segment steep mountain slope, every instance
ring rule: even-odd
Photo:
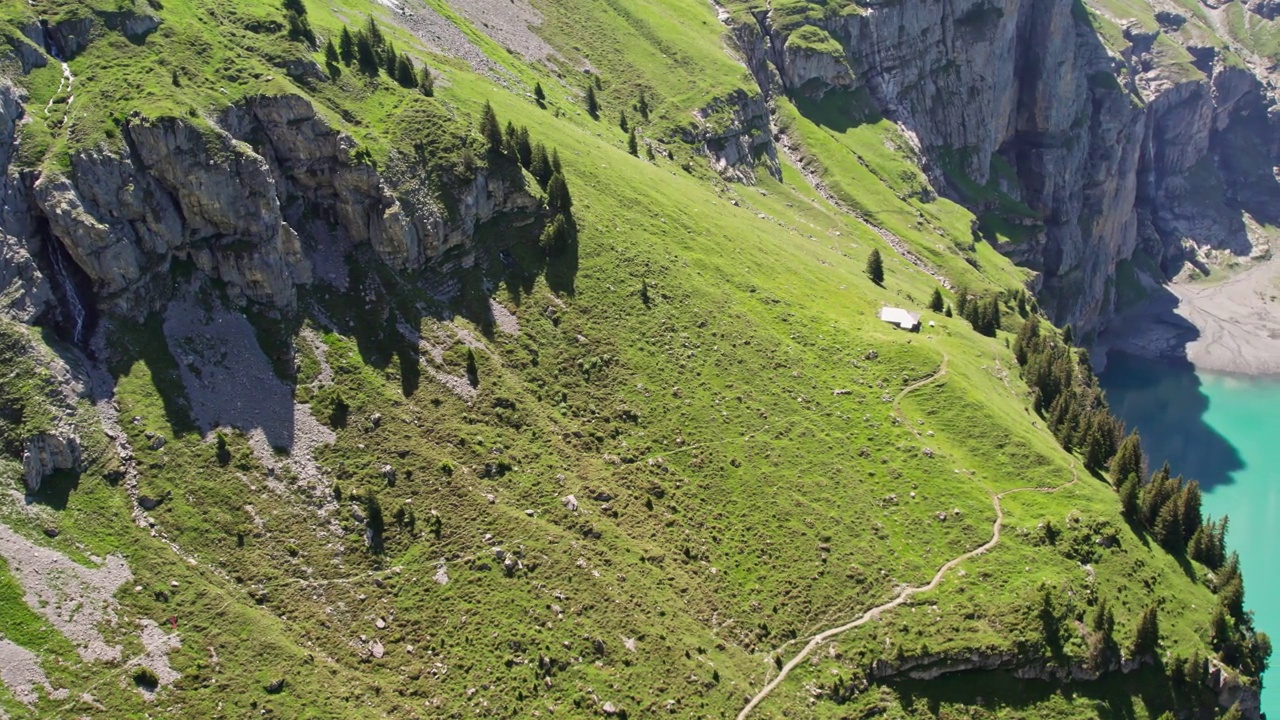
[[[1014,333],[1040,318],[1021,290],[1036,277],[996,252],[986,229],[1030,228],[1035,248],[1063,247],[1025,168],[1059,176],[1034,150],[1009,167],[1006,120],[976,114],[944,153],[946,106],[903,115],[888,71],[906,59],[840,57],[889,12],[906,28],[919,3],[825,11],[798,5],[794,28],[756,7],[716,8],[682,0],[323,5],[173,0],[131,6],[39,1],[6,4],[7,82],[0,89],[5,173],[3,373],[5,473],[16,490],[2,511],[4,685],[0,707],[12,716],[370,717],[659,715],[718,717],[739,713],[815,635],[939,578],[938,583],[812,651],[754,709],[760,716],[921,716],[957,712],[984,717],[1211,714],[1235,703],[1257,714],[1257,667],[1227,653],[1211,625],[1218,577],[1125,521],[1116,493],[1048,431],[1009,346]],[[973,33],[936,56],[982,74],[961,50],[1020,67],[1016,56],[983,47],[992,16],[1002,39],[1030,48],[1033,16],[1045,38],[1084,43],[1100,11],[979,6]],[[1001,308],[993,338],[948,312],[924,311],[933,293]],[[904,333],[875,318],[884,303],[924,310],[922,332]],[[1001,109],[962,83],[936,90],[967,114]],[[1100,317],[1097,276],[1054,319]],[[1146,608],[1159,608],[1159,648],[1133,646]],[[1091,261],[1104,276],[1134,241],[1119,236]],[[520,127],[556,157],[522,168]],[[1119,203],[1122,174],[1098,178],[1095,199]],[[863,273],[873,250],[886,258],[883,286]],[[1146,112],[1121,90],[1109,89],[1138,125]],[[1044,81],[990,76],[991,93],[1009,86]],[[924,63],[930,54],[900,43],[892,51]],[[484,132],[487,105],[499,119],[496,143]],[[352,60],[343,59],[342,29],[355,33]],[[1079,255],[1100,236],[1072,235]]]

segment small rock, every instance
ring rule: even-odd
[[[179,586],[179,582],[175,580],[171,580],[173,581],[170,581],[170,587],[173,588],[178,588]]]
[[[387,624],[383,618],[377,618],[374,624],[377,629],[385,629]]]
[[[493,494],[485,494],[484,498],[485,497],[489,504],[496,504],[496,496]]]
[[[138,425],[142,424],[143,420],[140,416],[133,416],[131,419],[132,424]]]
[[[59,530],[55,528],[51,527],[46,527],[43,531],[46,536],[50,538],[56,538],[59,534]]]
[[[383,646],[376,638],[370,646],[370,652],[373,657],[379,659],[383,657],[385,653],[385,650]]]
[[[492,550],[494,554],[496,560],[500,561],[504,559],[506,555],[506,553],[504,549],[500,547],[494,547]]]
[[[280,693],[285,688],[285,679],[281,678],[271,682],[264,688],[267,693],[274,694]]]
[[[945,512],[939,512],[935,515],[939,521],[945,521],[947,518],[947,513]]]
[[[370,421],[374,428],[379,427],[382,421],[383,417],[381,413],[375,413],[370,417]]]
[[[151,440],[149,444],[150,449],[154,450],[158,450],[164,447],[167,441],[163,435],[156,434]]]
[[[568,510],[577,512],[578,507],[578,503],[574,495],[571,494],[561,499],[561,501]]]
[[[394,484],[396,477],[396,471],[390,464],[384,464],[380,469],[380,473],[389,484]]]
[[[526,509],[524,512],[525,515],[529,517],[533,517],[535,515],[535,511],[532,509]]]
[[[612,702],[606,702],[603,706],[602,711],[607,715],[613,716],[621,713],[621,709]]]

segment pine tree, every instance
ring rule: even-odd
[[[643,119],[647,122],[649,119],[649,115],[650,109],[644,91],[640,90],[639,97],[636,106],[637,110]]]
[[[1142,468],[1143,460],[1139,433],[1135,429],[1122,442],[1110,465],[1110,477],[1113,487],[1119,487],[1131,474],[1143,475]]]
[[[539,241],[542,248],[549,255],[557,255],[571,243],[572,237],[572,230],[571,221],[563,214],[556,214],[544,229]]]
[[[629,131],[628,142],[628,152],[633,156],[638,156],[638,143],[635,131],[636,130],[632,129]]]
[[[337,48],[334,45],[331,37],[325,41],[324,54],[326,64],[331,67],[336,67],[339,62],[339,56]]]
[[[929,309],[934,312],[942,312],[944,305],[944,300],[940,288],[935,287],[932,294],[929,304]]]
[[[397,77],[397,70],[399,58],[392,42],[387,42],[383,47],[383,51],[381,61],[382,68],[391,80],[395,81]]]
[[[503,135],[503,152],[513,158],[518,158],[518,139],[519,137],[518,130],[512,121],[508,121],[505,127]]]
[[[351,65],[355,58],[355,42],[353,37],[349,28],[344,25],[341,31],[339,39],[339,57],[342,63],[347,66]]]
[[[1026,294],[1024,290],[1018,294],[1016,300],[1016,307],[1018,314],[1025,319],[1028,315],[1026,300]]]
[[[553,213],[570,212],[572,207],[572,199],[566,182],[563,175],[559,172],[554,172],[549,181],[547,189],[547,206]]]
[[[557,147],[551,151],[550,162],[553,173],[562,173],[562,167],[560,158]]]
[[[1230,623],[1225,609],[1219,604],[1215,609],[1210,622],[1210,635],[1211,645],[1215,650],[1220,651],[1230,643],[1232,638],[1232,632]]]
[[[944,313],[945,317],[949,318],[953,317],[953,311],[952,307],[949,303],[945,309]]]
[[[372,16],[368,16],[364,32],[367,36],[370,42],[375,49],[380,49],[384,42],[384,36],[379,26]]]
[[[1062,339],[1064,343],[1069,346],[1073,344],[1074,340],[1074,332],[1071,324],[1067,324],[1063,330]]]
[[[599,106],[594,86],[588,85],[586,92],[586,104],[587,110],[592,119],[599,120]]]
[[[1090,625],[1091,629],[1105,638],[1110,638],[1114,632],[1115,622],[1114,616],[1106,602],[1105,598],[1100,598],[1093,614]]]
[[[883,262],[881,255],[878,249],[872,249],[867,261],[865,271],[868,277],[877,285],[882,285],[885,278],[885,274]]]
[[[1203,523],[1202,506],[1202,495],[1198,481],[1191,480],[1185,485],[1182,491],[1184,498],[1181,504],[1182,514],[1181,524],[1183,532],[1183,542],[1188,543]]]
[[[372,40],[367,32],[358,32],[355,38],[355,54],[358,67],[360,71],[369,76],[376,76],[379,70],[377,52]]]
[[[546,96],[540,82],[536,82],[534,89],[534,98],[539,107],[545,107]]]
[[[408,88],[414,87],[417,83],[418,79],[413,67],[413,63],[407,54],[401,54],[397,62],[395,80],[401,87]]]
[[[537,143],[532,150],[532,156],[529,170],[539,184],[545,187],[552,174],[552,170],[545,146],[541,143]]]
[[[530,139],[530,135],[527,127],[521,126],[517,132],[516,155],[522,167],[530,169],[532,161],[532,147]]]
[[[503,141],[503,134],[496,115],[490,103],[486,100],[480,123],[480,133],[485,140],[489,152],[493,154],[501,153]]]
[[[624,110],[620,111],[619,120],[619,125],[620,129],[624,132],[628,132],[630,130],[626,114]]]
[[[418,89],[425,97],[433,97],[434,93],[434,78],[429,68],[425,65],[419,70],[418,77]]]
[[[646,159],[650,162],[655,162],[655,155],[651,144],[646,143],[645,147],[646,155]]]
[[[967,311],[970,299],[967,287],[962,285],[955,289],[955,308],[956,314],[963,318],[968,318]]]
[[[1131,653],[1131,657],[1138,658],[1154,654],[1158,647],[1159,640],[1158,612],[1156,606],[1149,606],[1143,613],[1139,620]]]
[[[1119,497],[1124,517],[1131,523],[1136,522],[1139,518],[1139,494],[1141,481],[1138,474],[1130,474],[1123,484],[1119,487]]]

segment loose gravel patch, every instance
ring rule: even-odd
[[[31,707],[39,698],[37,688],[43,688],[48,696],[54,699],[65,699],[69,694],[66,689],[55,689],[49,682],[39,663],[37,655],[29,650],[7,639],[0,639],[0,679],[18,701]]]
[[[24,590],[27,604],[50,623],[74,644],[80,656],[87,661],[115,661],[121,658],[121,646],[108,643],[99,628],[105,623],[113,626],[117,623],[115,592],[133,577],[124,559],[118,555],[110,555],[96,567],[83,566],[54,550],[40,546],[20,535],[7,526],[0,523],[0,554],[8,564],[10,573]]]

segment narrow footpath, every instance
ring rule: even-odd
[[[745,720],[787,677],[812,651],[830,639],[878,618],[882,613],[900,606],[914,595],[935,589],[941,582],[946,573],[965,561],[983,554],[994,548],[1000,541],[1004,514],[1000,499],[1015,493],[1024,492],[1055,493],[1076,483],[1079,478],[1074,461],[1071,468],[1073,477],[1071,481],[1058,487],[1023,487],[990,494],[996,515],[992,530],[992,537],[986,543],[947,562],[940,567],[929,583],[915,586],[902,586],[892,599],[868,610],[849,622],[814,635],[796,655],[781,668],[780,672],[757,693],[737,715],[737,720]],[[946,373],[946,356],[941,365],[933,375],[909,386],[894,401],[895,412],[905,420],[898,403],[906,394],[940,378]]]

